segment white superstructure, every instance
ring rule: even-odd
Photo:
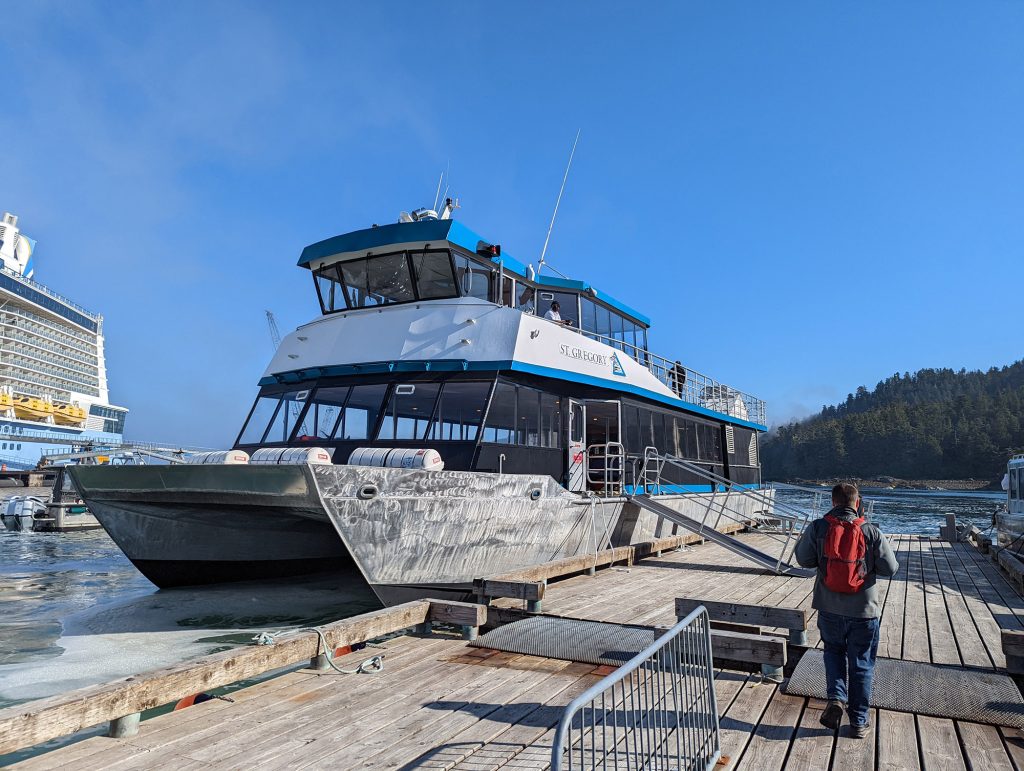
[[[20,232],[17,216],[6,212],[0,225],[0,462],[12,466],[35,466],[42,450],[62,448],[61,437],[95,435],[98,441],[121,441],[127,409],[110,404],[104,356],[103,318],[32,279],[35,242]]]

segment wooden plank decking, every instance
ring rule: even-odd
[[[385,672],[375,675],[340,675],[301,670],[234,693],[235,702],[212,701],[145,721],[138,735],[125,739],[92,738],[18,764],[22,769],[67,768],[401,768],[516,769],[545,767],[560,709],[604,673],[590,665],[469,648],[456,638],[407,636],[388,641]],[[871,736],[858,740],[823,729],[818,723],[823,702],[788,695],[759,675],[721,669],[716,680],[726,767],[741,769],[1024,769],[1024,737],[1018,730],[873,709]],[[916,536],[894,536],[901,572],[885,584],[879,655],[992,670],[1004,666],[999,629],[1024,629],[1024,599],[1001,575],[998,566],[972,546]],[[812,580],[774,575],[747,566],[721,547],[706,544],[550,584],[544,594],[544,613],[616,622],[669,625],[675,621],[674,598],[679,596],[807,609],[809,646],[820,644],[811,603]],[[343,667],[368,656],[365,650],[340,660]],[[501,600],[497,606],[521,608],[523,601]],[[751,533],[755,546],[766,537]]]

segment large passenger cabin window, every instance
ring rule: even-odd
[[[482,437],[484,442],[536,447],[557,448],[562,446],[562,398],[527,386],[519,386],[506,382],[499,382],[496,387]]]
[[[238,445],[280,444],[289,442],[314,444],[350,441],[476,441],[493,382],[454,380],[442,382],[394,383],[365,383],[349,386],[325,386],[312,390],[295,390],[259,396],[238,439]]]
[[[487,269],[475,264],[472,280],[457,281],[450,250],[420,250],[410,252],[402,251],[343,261],[323,266],[314,271],[314,280],[322,310],[325,314],[338,311],[425,300],[452,298],[460,295],[459,284],[466,283],[461,294],[468,295],[482,282],[476,278],[476,271],[489,275]]]

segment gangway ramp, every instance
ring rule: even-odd
[[[630,501],[654,514],[719,545],[757,565],[780,575],[803,577],[813,577],[816,570],[793,565],[784,560],[786,547],[782,548],[779,555],[774,556],[753,547],[736,537],[722,533],[704,523],[686,515],[654,499],[650,494],[628,495]]]

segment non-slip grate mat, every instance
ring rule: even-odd
[[[878,708],[1024,729],[1024,701],[1011,677],[993,672],[883,658],[876,661],[870,705]],[[810,650],[805,653],[783,690],[788,694],[827,699],[822,651]]]
[[[495,649],[501,651],[603,665],[620,666],[656,640],[665,631],[648,627],[632,626],[556,617],[536,616],[499,627],[470,642],[471,646]]]

